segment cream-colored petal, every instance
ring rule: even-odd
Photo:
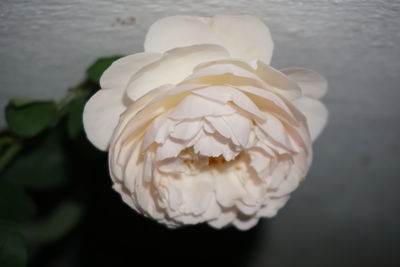
[[[237,156],[238,152],[233,150],[228,140],[220,138],[217,136],[203,132],[202,137],[193,145],[194,152],[199,154],[202,156],[213,157],[217,157],[221,155],[228,161],[232,160]]]
[[[231,129],[227,123],[222,117],[214,116],[208,116],[205,118],[216,130],[216,131],[224,137],[228,139],[231,139],[235,144],[239,145],[239,144],[238,140],[236,140]]]
[[[236,217],[236,211],[233,209],[229,209],[227,210],[223,210],[217,218],[208,222],[209,225],[215,228],[219,229],[230,224]]]
[[[216,130],[212,125],[211,123],[205,120],[203,120],[203,128],[206,133],[210,134],[214,134]]]
[[[289,196],[282,196],[284,197],[277,198],[267,199],[267,204],[262,207],[258,212],[258,216],[267,217],[272,217],[276,215],[278,210],[284,206],[288,200],[289,198]]]
[[[257,68],[256,72],[259,76],[263,78],[265,82],[274,87],[277,91],[288,99],[292,100],[300,97],[300,87],[296,83],[289,79],[281,72],[262,62],[258,60],[257,64]]]
[[[246,15],[218,15],[212,18],[208,18],[195,16],[176,16],[164,18],[157,21],[151,26],[146,36],[145,47],[145,52],[151,52],[162,53],[173,48],[207,43],[220,45],[224,47],[228,50],[232,57],[248,59],[260,59],[269,64],[272,56],[273,48],[273,44],[269,30],[265,24],[257,18]]]
[[[235,138],[239,143],[242,148],[247,148],[249,140],[250,132],[252,128],[252,122],[245,115],[240,112],[227,116],[222,116],[223,119],[231,129],[232,132]]]
[[[125,95],[123,90],[105,90],[101,89],[92,96],[86,104],[83,113],[83,122],[85,131],[88,138],[98,149],[105,151],[107,150],[112,136],[112,134],[119,121],[120,116],[132,102]]]
[[[260,175],[269,167],[270,163],[270,156],[269,156],[260,149],[252,148],[252,149],[248,151],[248,155],[249,155],[251,160],[250,162],[250,166],[255,170],[257,174],[260,179],[261,179],[265,178]]]
[[[201,63],[226,58],[230,55],[228,53],[222,46],[201,44],[187,47],[177,48],[167,51],[161,59],[147,65],[131,77],[126,90],[129,97],[134,100],[139,98],[153,89],[166,84],[176,84],[184,80],[187,76],[191,74],[195,66]]]
[[[152,180],[153,176],[154,167],[153,160],[154,156],[153,153],[149,152],[148,151],[145,155],[143,165],[143,178],[145,182],[149,182]]]
[[[130,164],[128,163],[136,162],[137,150],[138,149],[135,149],[132,154],[132,156],[128,157],[124,163],[122,170],[122,177],[120,177],[121,181],[122,181],[124,186],[130,193],[134,193],[136,189],[136,183],[137,177],[143,170],[143,165],[141,164]],[[135,174],[133,175],[130,174]]]
[[[221,45],[227,48],[232,58],[257,59],[263,60],[266,64],[270,64],[273,51],[273,42],[268,28],[262,21],[255,17],[247,15],[218,15],[214,17],[214,22],[213,27],[221,39]]]
[[[226,170],[222,175],[217,173],[215,175],[215,188],[217,201],[225,208],[229,208],[235,205],[236,200],[240,199],[240,198],[247,193],[240,182],[240,179],[235,171],[230,171]]]
[[[102,89],[121,89],[125,88],[131,76],[133,75],[143,67],[148,64],[160,59],[162,56],[162,54],[156,53],[139,53],[130,55],[117,60],[107,69],[105,70],[100,79],[100,85]]]
[[[290,185],[290,181],[285,185],[282,186],[282,183],[289,180],[290,177],[288,177],[290,173],[290,163],[286,160],[282,160],[277,162],[277,164],[274,170],[268,178],[268,189],[271,189],[273,193],[271,193],[275,196],[279,195],[280,197],[282,194],[282,190],[286,194],[288,194],[292,190],[295,188],[290,188],[290,191],[285,188]]]
[[[162,186],[163,191],[167,192],[166,193],[167,200],[169,204],[169,208],[176,212],[177,215],[180,214],[179,209],[178,211],[179,206],[183,203],[184,199],[183,197],[182,190],[181,190],[174,185],[172,184],[168,184],[168,186]]]
[[[182,150],[184,149],[184,145],[173,141],[169,138],[167,138],[164,142],[157,147],[156,160],[159,161],[169,158],[177,157]]]
[[[294,81],[301,87],[303,95],[311,98],[318,99],[324,96],[327,92],[328,86],[326,79],[320,74],[312,70],[303,68],[298,68],[293,67],[289,68],[285,68],[280,71],[286,75]]]
[[[190,214],[199,215],[205,212],[209,208],[210,203],[213,199],[213,191],[214,187],[212,178],[209,174],[205,174],[199,177],[186,176],[183,174],[182,178],[176,181],[178,183],[183,195],[184,200],[180,209],[183,213]]]
[[[123,182],[123,179],[128,168],[130,173],[139,173],[141,170],[141,164],[128,165],[129,160],[133,158],[138,158],[140,154],[140,147],[141,139],[143,136],[143,132],[134,141],[127,145],[120,147],[116,150],[115,147],[110,145],[109,158],[110,174],[112,179],[115,183],[119,183]]]
[[[181,102],[176,106],[168,116],[170,118],[177,120],[190,119],[194,119],[207,116],[215,116],[228,115],[232,114],[236,112],[235,108],[228,104],[222,104],[218,102],[207,99],[198,95],[190,94]]]
[[[202,218],[207,221],[212,220],[218,217],[221,213],[221,206],[217,203],[215,195],[215,193],[213,193],[210,198],[210,204],[206,211],[202,214]]]
[[[181,159],[177,158],[170,158],[165,160],[157,162],[158,169],[163,172],[166,173],[182,173],[186,170],[186,166]]]
[[[257,206],[250,206],[246,205],[241,201],[237,201],[236,204],[236,206],[240,212],[244,214],[249,216],[252,215],[257,212],[258,208]]]
[[[257,224],[259,220],[259,217],[257,217],[253,216],[253,217],[250,216],[248,217],[245,218],[247,219],[241,220],[238,218],[237,218],[233,221],[233,225],[237,227],[238,229],[243,231],[251,228]]]
[[[271,138],[276,142],[283,146],[287,149],[294,151],[296,149],[292,146],[287,130],[279,119],[269,114],[265,114],[266,118],[267,118],[265,122],[261,123],[257,123],[257,124],[260,128],[267,136]]]
[[[267,154],[268,156],[273,157],[275,156],[275,154],[273,150],[266,144],[265,143],[258,140],[254,145],[254,148],[257,148],[262,150],[262,152]],[[261,130],[257,129],[258,132],[261,132],[259,131]],[[265,135],[262,136],[265,137]]]
[[[206,98],[209,98],[223,103],[227,103],[231,101],[239,107],[244,110],[256,116],[261,119],[263,118],[263,115],[256,105],[243,93],[241,91],[231,87],[221,86],[210,86],[205,88],[194,90],[193,93],[194,94],[200,95]]]
[[[255,85],[264,89],[267,89],[280,94],[289,100],[298,99],[301,95],[301,89],[298,84],[279,71],[264,63],[258,60],[253,64],[252,62],[234,59],[225,59],[212,62],[204,63],[195,67],[193,74],[189,76],[185,79],[184,84],[191,83],[222,85],[224,84],[231,85],[235,85],[239,83],[246,85]],[[226,74],[232,74],[235,76],[228,75]]]
[[[194,121],[183,121],[179,123],[176,125],[171,133],[171,136],[178,139],[187,140],[192,139],[199,131],[202,127],[203,123],[201,120],[196,120]]]
[[[318,100],[311,98],[307,97],[303,97],[293,102],[296,107],[305,115],[310,133],[311,139],[313,141],[315,141],[322,131],[326,124],[328,120],[328,111],[326,107]]]

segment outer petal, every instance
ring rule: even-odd
[[[285,74],[294,81],[301,87],[303,95],[316,99],[318,99],[322,97],[326,94],[328,87],[326,79],[318,73],[312,70],[301,68],[296,68],[293,67],[289,68],[285,68],[280,71]]]
[[[241,81],[248,85],[255,85],[278,93],[291,100],[301,97],[301,89],[298,84],[279,71],[258,60],[252,62],[233,59],[225,59],[214,62],[210,62],[199,65],[194,69],[194,73],[185,79],[184,83],[210,83],[229,84],[233,85],[239,82],[240,79],[229,77],[220,77],[217,80],[214,76],[226,74],[230,73],[239,78],[243,78],[252,80]],[[225,82],[224,79],[228,79]]]
[[[163,58],[143,68],[131,78],[127,88],[127,95],[133,100],[135,100],[157,87],[167,84],[176,84],[182,81],[191,74],[195,66],[201,63],[229,57],[229,54],[223,47],[215,45],[196,45],[191,47],[177,48],[166,52]]]
[[[246,59],[260,59],[269,64],[272,56],[273,44],[269,30],[265,24],[257,18],[246,15],[218,15],[212,18],[193,16],[177,16],[169,17],[156,21],[150,28],[147,34],[144,47],[146,52],[153,52],[162,53],[173,48],[205,43],[221,45],[227,49],[232,57]]]
[[[131,102],[124,93],[124,90],[104,90],[102,89],[92,96],[86,104],[83,113],[83,122],[85,131],[89,140],[99,149],[104,151],[108,149],[109,143],[113,132],[119,121],[119,116]]]
[[[125,88],[131,76],[135,74],[139,70],[146,65],[155,61],[161,58],[162,56],[161,54],[153,53],[139,53],[131,55],[122,58],[114,62],[103,74],[100,79],[100,85],[102,89]]]
[[[309,129],[312,141],[315,141],[316,139],[322,131],[326,124],[328,119],[328,111],[324,105],[318,100],[311,98],[307,97],[303,97],[299,99],[294,101],[293,100],[294,105],[305,115]]]

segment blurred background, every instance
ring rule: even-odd
[[[328,126],[314,145],[314,161],[306,180],[275,218],[263,220],[251,231],[241,232],[233,228],[217,231],[205,226],[190,227],[171,231],[137,215],[120,201],[119,195],[112,190],[107,171],[106,155],[95,150],[81,136],[61,154],[39,141],[29,149],[48,151],[40,160],[51,165],[52,159],[70,158],[65,173],[70,179],[67,186],[42,188],[28,187],[27,192],[37,207],[37,219],[60,203],[76,227],[53,239],[51,225],[18,223],[27,239],[40,229],[45,235],[38,241],[28,242],[28,261],[30,266],[142,266],[138,260],[146,260],[148,264],[181,263],[187,266],[203,265],[244,266],[400,266],[400,104],[400,2],[396,0],[290,0],[250,1],[206,0],[200,1],[146,0],[72,0],[68,1],[14,0],[0,0],[0,109],[4,109],[10,97],[27,97],[39,99],[62,99],[68,88],[84,80],[87,67],[100,57],[141,52],[146,29],[156,20],[162,17],[179,14],[192,14],[209,16],[221,13],[245,13],[259,17],[269,26],[275,43],[272,65],[276,68],[295,66],[310,68],[318,71],[328,79],[329,91],[324,100],[330,112]],[[63,225],[64,219],[57,220],[57,213],[53,216],[53,225]],[[61,196],[83,204],[77,205],[61,201]],[[5,128],[4,112],[0,118],[0,127]],[[50,175],[45,165],[43,175]]]

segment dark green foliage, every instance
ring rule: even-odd
[[[0,180],[0,219],[18,222],[23,222],[32,219],[35,213],[35,206],[33,202],[29,196],[25,193],[23,188],[19,185],[10,181]]]
[[[21,267],[26,266],[27,260],[27,251],[25,242],[23,237],[15,226],[13,225],[2,222],[0,222],[0,266],[5,267]]]
[[[42,250],[67,238],[79,224],[82,217],[87,196],[86,178],[90,170],[90,160],[102,160],[101,153],[89,145],[83,132],[82,116],[85,104],[91,95],[99,89],[99,80],[102,73],[121,55],[97,59],[88,69],[86,79],[75,87],[69,89],[64,98],[60,102],[18,98],[10,100],[5,110],[5,114],[8,129],[0,133],[0,267],[11,267],[28,266],[28,254],[25,239],[34,253],[31,260],[36,263]]]
[[[57,115],[57,106],[55,102],[51,101],[38,101],[23,99],[11,99],[5,110],[5,114],[9,130],[17,135],[21,137],[30,137],[34,136],[38,134],[51,124]]]
[[[65,201],[58,206],[38,228],[33,235],[32,241],[39,244],[44,243],[54,242],[62,238],[72,230],[79,222],[81,218],[83,209],[80,203],[68,201]]]
[[[32,189],[48,189],[64,185],[68,182],[68,174],[67,157],[63,143],[63,134],[59,129],[55,129],[42,136],[33,139],[31,143],[27,144],[24,150],[19,155],[17,160],[13,161],[3,173],[3,179],[15,182],[22,186]]]

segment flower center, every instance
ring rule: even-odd
[[[208,171],[216,171],[221,172],[227,170],[232,170],[241,171],[245,169],[244,165],[248,163],[245,159],[245,152],[243,151],[238,154],[234,159],[230,160],[226,160],[223,155],[221,155],[214,157],[209,157],[200,155],[194,152],[193,147],[184,149],[178,156],[176,160],[180,160],[185,165],[186,169],[185,173],[187,174],[194,175],[199,172]]]

